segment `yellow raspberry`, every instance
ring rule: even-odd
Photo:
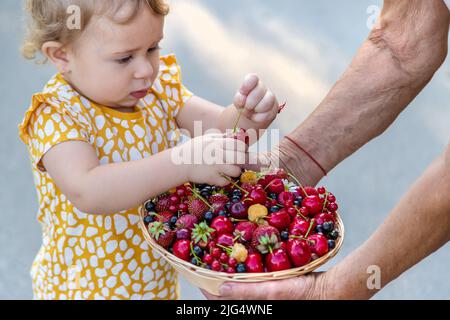
[[[268,214],[268,209],[264,206],[260,204],[254,204],[256,205],[252,205],[248,210],[248,216],[250,221],[255,222],[259,222],[257,221],[267,216]]]
[[[237,262],[240,263],[244,263],[246,260],[248,256],[248,252],[244,245],[240,244],[241,243],[236,243],[233,247],[230,257],[236,259]]]
[[[252,171],[245,171],[241,176],[240,180],[242,184],[244,183],[248,183],[254,185],[256,185],[259,179],[257,173]]]

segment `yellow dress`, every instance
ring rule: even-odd
[[[95,148],[101,165],[143,159],[176,145],[179,134],[175,118],[185,103],[192,95],[181,83],[180,69],[174,55],[161,57],[160,75],[146,97],[139,102],[133,113],[123,113],[97,104],[81,96],[59,74],[49,81],[43,92],[33,96],[32,104],[19,128],[19,135],[29,149],[39,205],[38,217],[43,233],[42,246],[32,266],[31,273],[35,299],[178,299],[178,282],[176,272],[146,244],[138,225],[139,217],[137,208],[110,215],[95,215],[78,211],[59,189],[41,164],[42,157],[54,146],[62,142],[76,140],[87,142]]]

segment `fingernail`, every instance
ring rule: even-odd
[[[231,290],[232,290],[231,286],[227,284],[220,286],[219,292],[220,296],[229,296],[231,294]]]

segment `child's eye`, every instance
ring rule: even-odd
[[[151,48],[148,50],[148,53],[152,53],[161,49],[161,48],[158,44],[158,46]]]
[[[125,57],[117,60],[116,59],[117,63],[121,64],[125,64],[129,62],[130,60],[131,62],[132,56],[127,56],[129,57]]]

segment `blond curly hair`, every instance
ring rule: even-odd
[[[65,45],[72,43],[81,35],[88,25],[94,15],[105,15],[118,23],[125,24],[132,20],[139,12],[143,6],[147,6],[153,10],[156,14],[165,15],[169,14],[169,8],[167,4],[164,0],[26,0],[26,8],[29,18],[27,34],[21,49],[22,55],[27,59],[34,60],[44,44],[49,41],[57,41]],[[69,16],[68,9],[74,6],[80,9],[81,25],[79,29],[72,29],[67,27],[67,20]],[[130,6],[131,10],[127,12],[126,16],[117,17],[117,14],[124,5]]]

